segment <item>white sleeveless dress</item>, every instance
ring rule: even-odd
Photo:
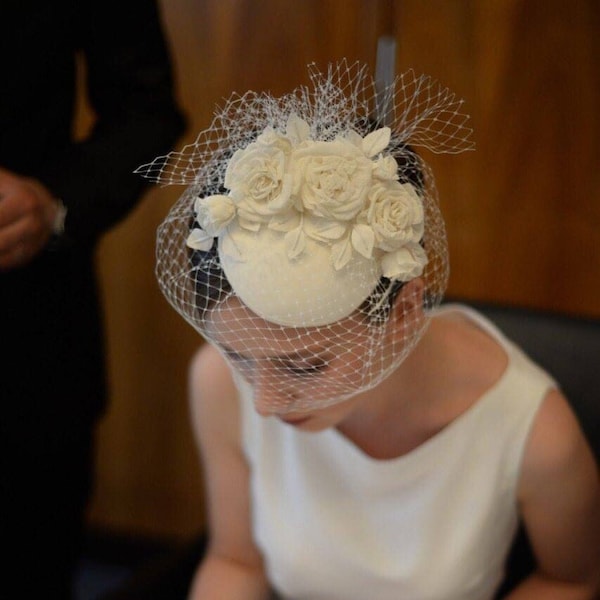
[[[262,418],[254,412],[248,387],[240,387],[244,451],[251,468],[252,527],[256,543],[263,553],[269,580],[282,599],[309,600],[490,600],[503,576],[503,564],[518,523],[516,489],[522,455],[531,425],[541,402],[555,382],[480,315],[468,308],[454,305],[437,311],[457,310],[495,338],[508,353],[509,365],[495,386],[486,392],[475,404],[428,441],[406,455],[390,460],[372,459],[335,429],[314,433],[299,431],[272,418]]]

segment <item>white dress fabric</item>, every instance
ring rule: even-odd
[[[271,418],[260,417],[253,409],[248,387],[240,386],[244,452],[250,465],[253,530],[255,540],[263,554],[269,580],[282,598],[309,600],[490,600],[502,578],[504,561],[517,525],[516,489],[522,455],[532,423],[544,396],[556,383],[476,311],[453,304],[437,311],[457,310],[495,338],[508,354],[509,364],[498,382],[465,412],[429,440],[401,458],[373,460],[334,428],[317,433],[303,432]]]

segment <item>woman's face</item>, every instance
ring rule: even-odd
[[[306,414],[337,412],[332,405],[343,404],[350,398],[376,385],[399,362],[398,358],[402,350],[402,335],[398,336],[398,324],[393,316],[384,326],[370,326],[365,316],[357,313],[328,326],[309,328],[287,328],[266,321],[251,312],[236,297],[231,297],[212,311],[206,334],[220,349],[233,368],[252,388],[256,410],[262,415],[293,416],[294,420]]]

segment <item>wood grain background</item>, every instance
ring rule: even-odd
[[[475,300],[488,300],[600,318],[600,35],[600,2],[594,0],[297,0],[162,0],[162,13],[176,68],[179,99],[189,118],[189,130],[180,145],[191,142],[210,122],[214,105],[234,91],[265,90],[281,94],[306,81],[306,65],[311,62],[321,65],[344,57],[374,65],[377,36],[392,32],[397,38],[397,72],[411,68],[429,74],[464,98],[475,132],[477,151],[457,156],[426,156],[434,170],[449,234],[451,273],[449,294]],[[202,479],[188,423],[186,392],[187,367],[191,356],[202,340],[166,303],[158,290],[153,271],[155,229],[182,189],[153,189],[134,213],[104,239],[98,256],[105,301],[112,397],[111,407],[99,430],[97,484],[89,520],[94,524],[128,532],[185,537],[203,526]]]

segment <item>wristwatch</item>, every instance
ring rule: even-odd
[[[53,236],[60,237],[64,233],[66,214],[67,216],[67,208],[61,200],[57,198],[57,203],[58,207],[53,223],[52,230]]]
[[[67,213],[67,208],[60,199],[56,199],[57,205],[57,211],[52,226],[52,232],[47,247],[51,251],[55,251],[65,246],[65,238],[64,234],[65,228],[65,221]]]

